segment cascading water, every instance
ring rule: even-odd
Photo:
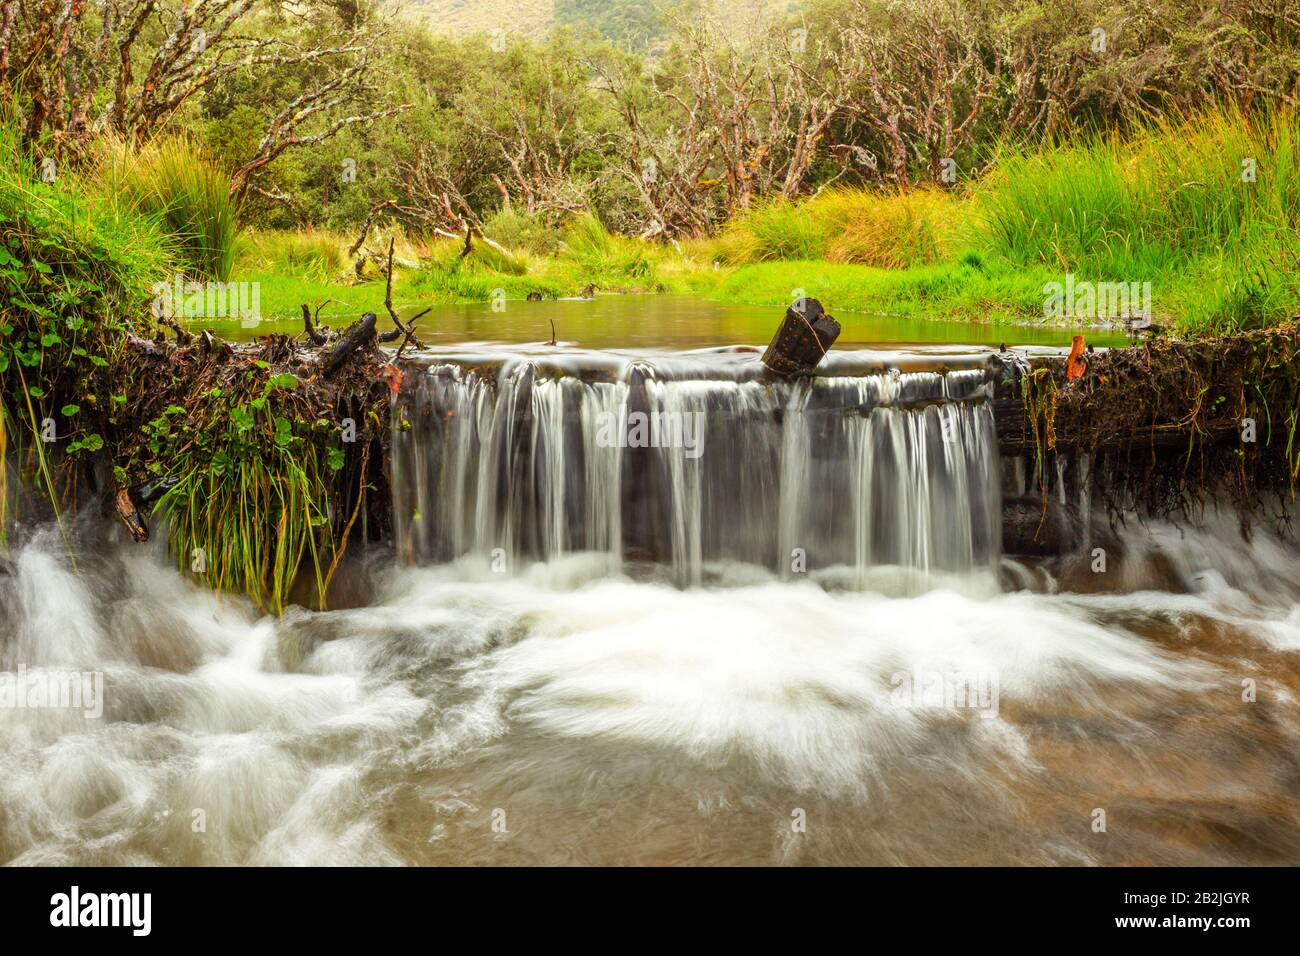
[[[435,361],[409,372],[394,444],[394,511],[399,549],[408,559],[439,562],[470,554],[507,561],[550,560],[575,551],[598,551],[615,567],[628,558],[668,563],[678,583],[699,584],[715,562],[744,562],[785,573],[841,568],[859,586],[872,567],[893,566],[918,572],[961,571],[988,566],[997,558],[1000,527],[996,437],[989,398],[990,376],[982,365],[942,372],[883,369],[787,382],[766,377],[755,357],[705,353],[688,362],[629,360],[619,366],[554,368],[521,358],[490,365]]]
[[[48,528],[0,560],[0,863],[29,864],[1086,864],[1279,864],[1299,861],[1300,548],[1264,529],[1245,542],[1233,514],[1206,514],[1197,525],[1109,521],[1086,497],[1098,461],[1035,473],[1020,459],[1005,461],[1007,499],[1054,480],[1053,506],[1078,494],[1083,546],[1109,548],[1108,565],[1008,557],[997,559],[998,461],[982,357],[830,356],[825,375],[803,383],[766,382],[752,353],[576,357],[465,350],[408,365],[392,471],[399,546],[418,566],[394,567],[386,555],[348,567],[360,607],[268,617],[183,579],[161,540],[139,547],[118,526],[92,522],[68,539]],[[659,415],[659,442],[632,443],[640,414]],[[492,574],[478,559],[498,548],[512,574]],[[976,692],[935,701],[926,687],[961,688]],[[1109,834],[1092,829],[1096,807],[1111,812]],[[791,812],[803,809],[814,824],[796,833]],[[797,548],[811,573],[790,567]]]

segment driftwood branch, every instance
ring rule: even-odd
[[[301,307],[305,332],[312,343],[318,346],[324,345],[328,342],[328,338],[324,333],[320,332],[313,320],[313,315],[307,304],[303,303]]]
[[[347,329],[338,342],[326,356],[323,368],[324,377],[328,378],[344,364],[351,354],[366,344],[374,340],[377,317],[374,312],[367,312],[361,318]]]
[[[402,342],[398,349],[398,357],[407,344],[413,342],[419,347],[423,347],[423,343],[416,337],[414,320],[420,316],[415,317],[408,323],[403,323],[392,305],[392,284],[393,270],[394,238],[390,237],[387,259],[385,306],[395,326],[394,330],[379,335],[379,342],[391,342],[402,336]],[[425,315],[430,310],[426,309],[418,315]]]
[[[115,499],[115,512],[126,526],[132,537],[137,542],[146,542],[149,538],[149,530],[144,518],[133,499],[132,492],[127,488],[123,487],[118,489]]]

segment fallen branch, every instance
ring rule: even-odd
[[[312,314],[307,304],[303,303],[301,307],[305,332],[311,342],[319,347],[328,343],[329,337],[319,331],[314,322]]]
[[[169,328],[174,332],[177,343],[182,346],[190,344],[194,337],[182,327],[175,319],[168,316],[161,316],[158,320],[160,324]]]
[[[383,211],[396,205],[395,200],[389,199],[373,205],[356,240],[348,251],[349,258],[355,257],[364,244],[369,235],[372,226],[375,220]]]
[[[472,250],[471,236],[490,248],[505,256],[513,256],[510,250],[486,236],[481,229],[467,223],[465,235],[446,230],[435,226],[432,231],[437,235],[444,238],[455,239],[465,244],[460,257],[465,258]]]
[[[147,542],[149,538],[149,530],[145,521],[133,500],[130,490],[126,486],[118,489],[115,500],[115,512],[126,526],[132,537],[137,542]]]
[[[398,357],[407,343],[413,342],[419,347],[423,347],[423,343],[415,335],[414,317],[409,323],[402,323],[392,304],[392,275],[394,244],[394,238],[390,236],[387,261],[385,306],[396,328],[397,334],[384,333],[379,340],[383,342],[394,341],[400,333],[403,337],[402,342],[398,349]],[[420,315],[426,314],[430,310],[425,309]]]
[[[323,366],[323,374],[327,379],[342,366],[353,353],[369,342],[374,340],[377,317],[374,312],[367,312],[347,329],[333,349],[327,354]]]

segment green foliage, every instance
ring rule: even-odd
[[[238,230],[238,207],[229,195],[230,179],[204,152],[184,137],[171,137],[137,148],[117,139],[107,139],[100,141],[96,189],[105,195],[114,195],[147,216],[159,216],[168,234],[176,240],[179,254],[186,268],[202,278],[224,281],[229,277],[235,259]]]
[[[573,26],[586,26],[596,30],[603,36],[632,48],[643,48],[651,42],[667,35],[669,28],[666,12],[673,4],[667,0],[555,0],[555,18],[558,23]]]
[[[290,394],[299,384],[290,372],[260,376],[251,370],[209,407],[168,407],[145,426],[153,469],[173,482],[154,508],[165,517],[170,541],[181,567],[219,591],[248,594],[259,606],[281,613],[304,560],[309,563],[318,603],[323,607],[329,574],[327,560],[335,548],[330,515],[333,476],[342,467],[341,452],[324,446],[308,423],[298,423]]]
[[[486,268],[504,275],[517,276],[526,275],[529,270],[529,264],[524,256],[514,253],[503,247],[499,248],[481,241],[473,243],[470,256],[475,262],[480,263]]]
[[[9,123],[0,123],[0,403],[0,451],[17,439],[28,449],[23,470],[54,497],[53,476],[47,451],[61,446],[48,438],[70,439],[61,452],[75,456],[100,451],[114,423],[112,379],[128,329],[146,330],[151,284],[170,260],[171,246],[155,218],[137,216],[113,194],[95,194],[75,174],[55,175],[55,182],[45,182],[41,172],[58,170],[41,166],[21,147],[18,134]]]
[[[172,551],[183,566],[217,589],[250,595],[261,606],[280,612],[303,562],[311,568],[322,604],[335,547],[330,508],[344,464],[335,432],[303,399],[300,380],[292,371],[260,361],[241,374],[229,363],[200,362],[197,367],[176,371],[171,389],[159,390],[156,378],[145,380],[125,358],[127,333],[152,334],[152,285],[173,266],[176,250],[164,210],[146,211],[99,169],[85,176],[69,174],[47,184],[9,125],[0,126],[0,455],[17,447],[23,475],[45,489],[56,509],[74,493],[81,458],[107,454],[117,484],[125,488],[144,479],[167,479],[170,486],[155,508],[162,515]],[[367,420],[367,435],[380,426]]]

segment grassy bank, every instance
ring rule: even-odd
[[[143,214],[121,195],[96,189],[93,179],[63,176],[24,151],[14,127],[0,123],[0,453],[9,459],[0,470],[0,537],[9,529],[7,520],[24,497],[9,482],[11,461],[23,482],[37,488],[59,518],[59,502],[75,497],[75,483],[58,463],[84,461],[105,447],[125,400],[111,372],[132,327],[129,316],[147,310],[149,289],[159,263],[175,261],[180,251],[156,216]]]
[[[159,302],[156,285],[178,275],[198,281],[231,277],[237,217],[221,175],[199,154],[179,139],[137,150],[109,141],[81,167],[59,173],[22,148],[12,127],[0,123],[0,455],[0,532],[20,521],[32,524],[71,509],[118,510],[138,539],[149,535],[141,512],[151,508],[181,569],[218,590],[246,594],[262,607],[282,611],[300,574],[311,582],[301,600],[322,604],[368,481],[375,482],[371,448],[387,435],[387,388],[372,371],[383,358],[370,352],[323,384],[317,367],[275,342],[238,351],[190,339]],[[24,496],[19,484],[40,493]]]
[[[985,321],[1042,321],[1043,286],[1054,274],[1042,267],[1018,269],[1002,263],[990,263],[972,252],[959,261],[920,265],[897,271],[877,267],[820,261],[779,261],[745,266],[728,272],[716,287],[715,296],[726,301],[781,306],[802,295],[819,298],[829,309],[904,316]]]
[[[776,304],[798,289],[837,308],[978,319],[985,316],[1043,321],[1047,283],[1149,283],[1154,316],[1185,335],[1210,334],[1270,326],[1300,312],[1296,230],[1300,217],[1300,132],[1294,112],[1271,112],[1249,118],[1230,108],[1152,126],[1133,136],[1099,136],[1030,151],[1005,149],[983,178],[945,193],[923,192],[885,197],[850,191],[834,191],[800,204],[781,202],[762,206],[732,222],[713,245],[714,256],[737,268],[723,279],[716,294],[731,300]]]
[[[394,307],[409,313],[437,303],[487,302],[496,297],[512,299],[577,297],[591,284],[601,293],[647,293],[694,290],[708,269],[668,247],[612,235],[594,216],[581,216],[566,224],[548,224],[506,213],[488,222],[488,234],[506,253],[477,241],[467,256],[460,241],[447,239],[423,240],[397,227],[386,228],[378,235],[395,236]],[[298,317],[301,303],[330,303],[322,312],[323,321],[331,316],[351,318],[366,310],[384,314],[385,280],[382,268],[369,261],[359,276],[349,251],[356,238],[321,230],[305,232],[251,232],[242,237],[232,277],[260,284],[262,316],[272,319]]]
[[[888,193],[832,188],[802,202],[762,202],[731,221],[717,236],[669,244],[614,236],[591,214],[565,221],[501,210],[485,222],[485,232],[508,251],[504,254],[480,242],[467,257],[455,240],[400,239],[394,291],[399,306],[412,311],[435,303],[576,296],[590,284],[603,293],[695,292],[728,302],[781,306],[800,294],[819,298],[829,309],[944,319],[1113,324],[1124,316],[1106,313],[1103,291],[1059,315],[1048,315],[1050,283],[1133,288],[1130,312],[1140,313],[1149,292],[1151,317],[1180,335],[1218,334],[1274,325],[1300,312],[1296,230],[1300,217],[1300,132],[1294,112],[1274,111],[1249,117],[1227,108],[1150,126],[1130,136],[1095,136],[1028,151],[1006,147],[981,177],[948,187]],[[382,312],[383,280],[377,269],[358,282],[344,251],[352,243],[342,235],[310,232],[248,236],[234,270],[238,277],[262,282],[263,312],[271,317],[295,317],[302,302],[332,301],[326,313]]]

